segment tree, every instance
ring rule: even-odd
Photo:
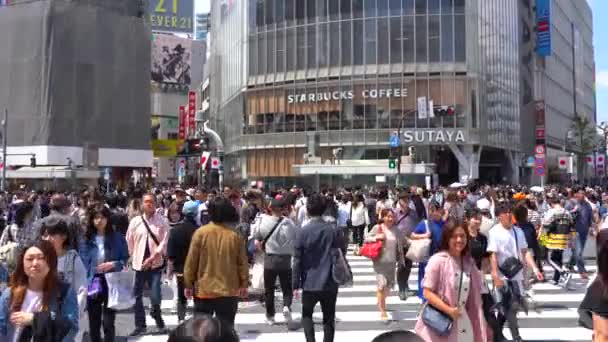
[[[587,166],[586,157],[593,151],[597,144],[598,136],[595,125],[586,115],[576,114],[572,120],[571,124],[571,128],[574,145],[576,146],[575,152],[577,156],[577,169],[579,180],[582,180],[586,174],[586,170]]]

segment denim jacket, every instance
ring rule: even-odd
[[[102,262],[114,262],[114,268],[108,272],[117,272],[123,270],[127,263],[129,256],[127,244],[124,236],[119,233],[113,232],[105,238],[104,246],[105,252],[105,260]],[[90,281],[96,273],[96,268],[98,264],[98,249],[94,240],[85,240],[81,244],[80,251],[80,255],[86,270],[87,270],[87,277]]]
[[[62,283],[67,289],[60,308],[59,301],[59,295],[52,297],[48,311],[36,315],[32,326],[38,333],[52,330],[47,330],[50,326],[54,324],[64,325],[70,329],[69,333],[62,340],[62,342],[73,342],[75,336],[79,329],[79,311],[76,294],[73,288],[67,284]],[[0,300],[0,341],[4,341],[11,327],[10,318],[10,311],[11,289],[7,288],[2,293]]]

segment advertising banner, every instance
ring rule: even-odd
[[[187,117],[186,113],[185,106],[179,106],[179,124],[178,135],[180,140],[186,139],[187,121]]]
[[[183,140],[152,140],[152,149],[155,157],[175,157],[183,144]]]
[[[151,79],[156,82],[161,83],[177,84],[182,85],[191,85],[192,40],[164,34],[154,34],[151,49]]]
[[[196,104],[196,94],[194,91],[190,91],[188,95],[188,117],[189,135],[194,135],[196,130],[195,118]]]
[[[535,175],[543,177],[546,173],[546,164],[545,129],[545,101],[537,101],[535,105],[535,130],[536,134],[535,161]]]
[[[148,0],[147,19],[151,26],[152,31],[178,32],[181,33],[193,33],[194,31],[193,21],[194,11],[194,0]]]
[[[536,24],[537,28],[536,33],[536,48],[537,54],[541,56],[546,57],[551,55],[551,0],[536,0]]]

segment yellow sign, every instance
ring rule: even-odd
[[[182,140],[152,140],[152,148],[154,157],[175,157],[180,148],[184,141]]]

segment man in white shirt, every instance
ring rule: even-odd
[[[510,258],[517,258],[521,264],[527,263],[539,280],[543,280],[543,276],[534,261],[531,255],[527,250],[528,248],[524,233],[521,229],[513,225],[511,208],[506,204],[500,204],[495,208],[495,213],[499,223],[490,230],[489,234],[487,251],[491,254],[491,273],[496,289],[497,303],[501,303],[504,294],[510,292],[511,296],[510,303],[506,303],[502,312],[499,312],[498,319],[502,331],[505,321],[509,321],[509,326],[514,342],[523,341],[520,336],[518,327],[517,316],[517,312],[519,308],[519,303],[523,302],[522,296],[524,288],[523,283],[524,278],[523,267],[519,272],[509,279],[501,273],[500,267]],[[497,340],[502,341],[503,339],[499,336]]]

